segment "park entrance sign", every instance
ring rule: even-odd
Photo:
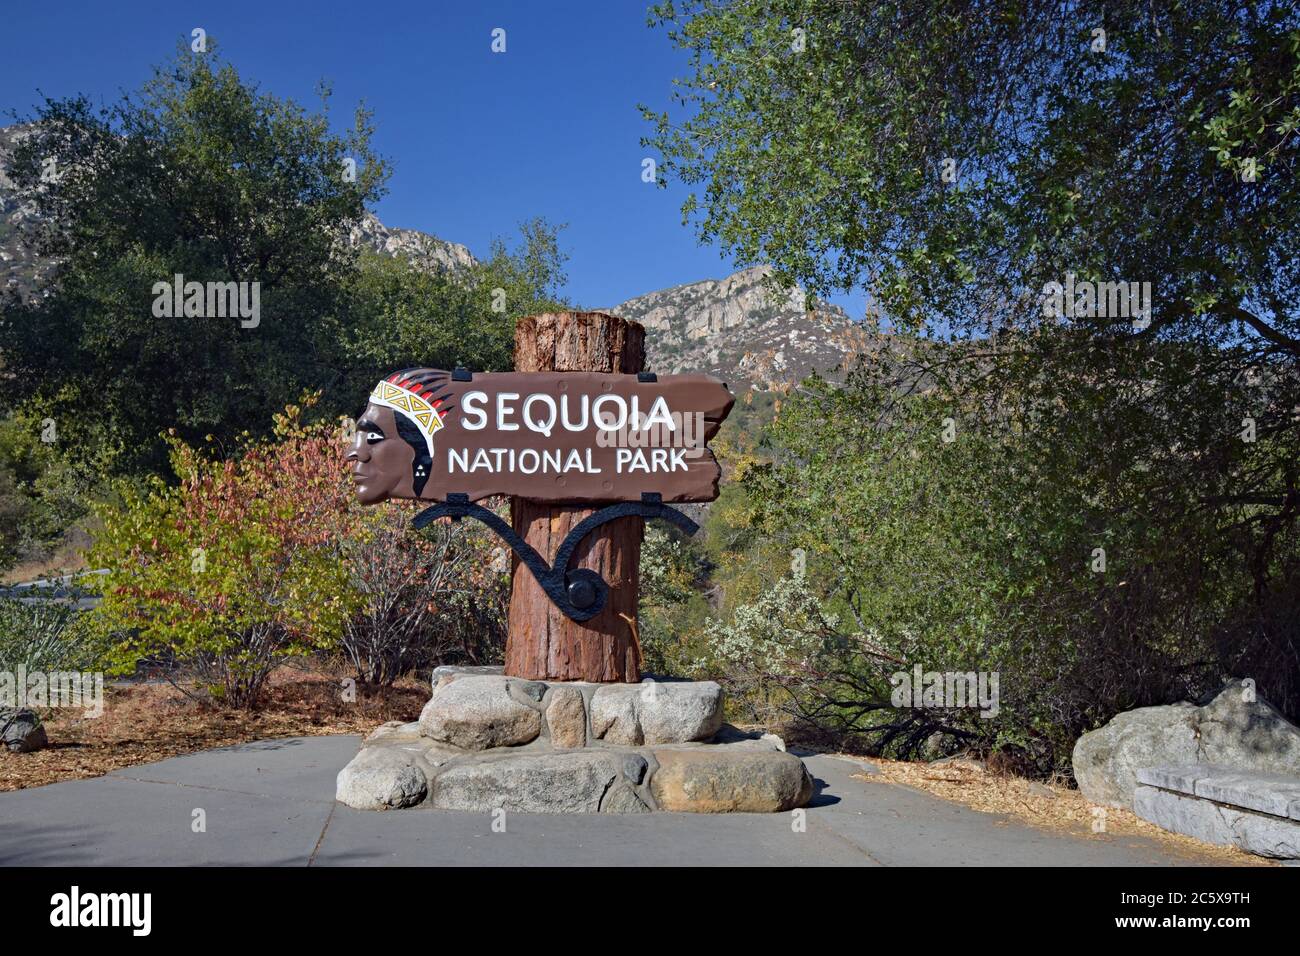
[[[516,324],[514,373],[407,369],[377,383],[348,453],[362,502],[408,497],[428,504],[411,523],[474,518],[489,526],[514,552],[504,666],[438,667],[431,676],[432,694],[417,723],[386,725],[367,738],[362,750],[336,779],[336,798],[358,810],[416,806],[471,812],[782,812],[806,805],[815,789],[806,767],[777,740],[725,726],[722,688],[717,682],[651,678],[641,683],[642,654],[637,633],[639,558],[646,519],[668,520],[690,534],[697,525],[673,503],[704,502],[717,497],[720,468],[707,447],[734,403],[724,384],[706,375],[654,375],[644,372],[643,327],[604,313],[567,312],[521,318]],[[501,495],[509,498],[509,518],[498,513]]]
[[[552,502],[642,501],[650,494],[665,502],[703,502],[717,498],[720,469],[707,445],[734,401],[724,384],[712,376],[584,373],[475,373],[463,370],[409,369],[389,376],[375,386],[366,414],[359,423],[355,470],[362,498],[410,497],[443,502],[451,494],[466,495],[471,502],[500,494]],[[383,457],[371,450],[385,440],[401,440],[411,451],[396,447]]]
[[[428,501],[432,505],[413,520],[417,528],[437,519],[477,518],[498,533],[514,553],[505,674],[536,680],[634,682],[640,680],[641,652],[637,631],[640,544],[646,519],[664,519],[693,534],[697,525],[672,504],[711,501],[718,497],[720,468],[708,446],[735,401],[720,379],[699,374],[657,376],[644,371],[644,330],[639,324],[601,313],[564,312],[520,319],[516,327],[514,373],[412,368],[391,374],[375,385],[348,452],[360,501],[369,505],[393,498]],[[498,496],[510,496],[510,521],[475,502]]]

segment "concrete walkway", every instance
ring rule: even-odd
[[[806,832],[793,832],[791,815],[507,815],[505,833],[495,833],[488,815],[417,810],[376,813],[351,810],[333,801],[335,775],[358,750],[359,737],[337,736],[272,740],[195,754],[117,771],[103,777],[0,794],[0,865],[587,865],[1061,865],[1186,865],[1189,861],[1148,840],[1099,834],[1088,839],[1054,835],[956,805],[904,787],[851,778],[861,764],[821,755],[805,758],[821,789],[806,814]],[[202,817],[207,832],[195,832]]]

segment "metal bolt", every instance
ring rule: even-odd
[[[593,584],[588,580],[582,578],[569,582],[568,593],[570,602],[575,608],[584,609],[591,607],[595,602],[597,597],[596,590]]]

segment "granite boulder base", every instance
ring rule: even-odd
[[[482,812],[498,809],[540,813],[777,812],[804,806],[813,794],[813,781],[803,764],[773,735],[744,734],[722,722],[722,688],[715,682],[659,681],[625,684],[532,681],[504,676],[499,668],[441,668],[433,671],[434,692],[417,723],[387,723],[373,733],[337,779],[336,799],[353,808],[378,810],[411,807]]]

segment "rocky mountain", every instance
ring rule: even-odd
[[[24,230],[37,222],[35,203],[17,193],[14,182],[6,175],[7,158],[12,149],[32,133],[29,125],[0,126],[0,290],[14,286],[26,293],[39,286],[49,273],[53,263],[38,258],[24,241]]]
[[[753,267],[719,280],[705,280],[640,295],[606,310],[641,322],[647,327],[648,367],[657,372],[706,371],[720,376],[738,390],[748,387],[777,388],[798,382],[814,370],[829,375],[870,344],[874,334],[835,305],[818,301],[812,310],[805,309],[803,292],[775,293],[765,279],[772,273],[769,267]],[[34,204],[18,194],[3,171],[8,153],[31,130],[28,126],[0,127],[0,289],[13,286],[25,293],[40,289],[53,264],[37,257],[25,241],[24,232],[37,219]],[[388,227],[370,212],[349,228],[345,239],[352,247],[407,258],[423,269],[454,271],[472,266],[476,260],[466,247],[417,230]]]
[[[367,212],[361,221],[352,225],[346,239],[352,247],[367,249],[394,257],[403,256],[418,267],[429,270],[457,270],[475,265],[476,260],[467,247],[416,230],[386,227],[373,213]]]
[[[705,280],[638,296],[607,310],[647,326],[647,364],[652,370],[665,372],[704,371],[724,377],[735,389],[744,385],[767,388],[796,383],[814,371],[829,375],[869,345],[875,336],[836,305],[817,300],[811,310],[805,308],[803,291],[796,289],[784,294],[773,289],[767,280],[773,271],[768,266],[748,268],[721,280]]]

